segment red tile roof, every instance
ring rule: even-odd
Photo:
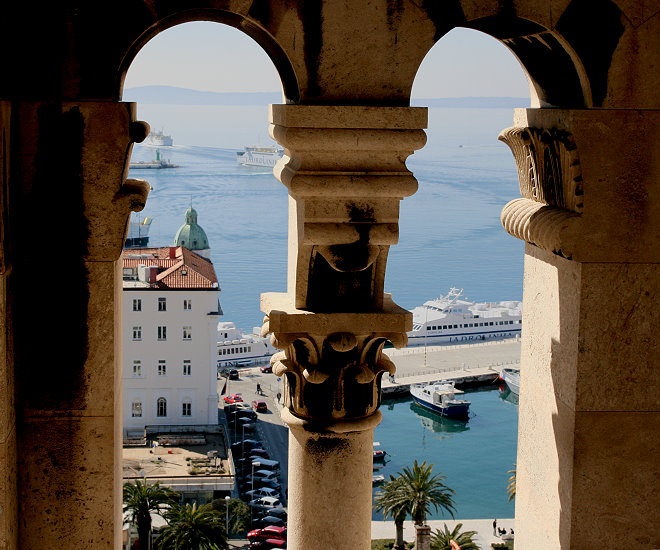
[[[159,267],[153,288],[173,288],[177,289],[192,288],[217,288],[218,281],[212,262],[207,259],[184,247],[173,247],[150,248],[136,249],[125,249],[122,253],[123,268],[136,268],[140,265]]]

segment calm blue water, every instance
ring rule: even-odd
[[[512,112],[507,109],[431,109],[427,146],[408,159],[408,165],[419,181],[419,192],[401,202],[400,243],[390,249],[385,288],[401,306],[410,309],[429,299],[446,293],[451,286],[463,287],[466,297],[477,301],[521,299],[523,244],[505,233],[498,220],[502,206],[519,195],[515,166],[509,149],[496,139],[499,132],[511,124]],[[287,238],[287,191],[273,176],[271,171],[238,166],[234,154],[246,145],[267,144],[266,108],[243,107],[140,105],[140,118],[174,135],[175,145],[160,152],[181,168],[160,171],[132,170],[131,177],[145,178],[154,186],[142,215],[155,217],[150,233],[152,246],[169,246],[191,202],[199,214],[198,221],[207,232],[222,291],[220,300],[226,317],[245,330],[261,324],[259,293],[285,290]],[[492,391],[471,393],[473,415],[467,424],[455,424],[414,411],[408,401],[388,402],[382,408],[384,418],[375,435],[391,458],[383,473],[389,476],[416,459],[432,462],[454,490],[458,518],[513,517],[513,504],[508,502],[505,490],[508,471],[515,461],[517,408]],[[155,149],[137,145],[132,156],[137,160],[152,160]]]
[[[498,388],[486,391],[466,391],[464,398],[471,401],[469,420],[465,421],[446,419],[427,411],[412,403],[411,399],[386,400],[380,408],[384,418],[375,431],[375,441],[382,443],[378,448],[387,452],[384,467],[375,472],[384,475],[386,479],[412,464],[415,459],[433,464],[433,472],[446,476],[445,484],[455,491],[454,500],[457,518],[466,519],[514,517],[514,502],[509,502],[506,493],[508,474],[516,460],[517,425],[518,413],[516,404],[502,398]],[[446,512],[433,513],[429,519],[451,518]],[[380,514],[374,514],[375,521],[383,518]]]
[[[511,124],[512,112],[507,109],[431,109],[427,145],[408,159],[408,165],[419,181],[419,192],[401,202],[400,243],[390,249],[385,290],[393,294],[396,302],[409,309],[427,300],[445,294],[451,286],[463,287],[466,297],[475,300],[521,299],[523,244],[504,232],[498,221],[502,206],[519,195],[515,168],[509,148],[496,140],[499,131]],[[286,290],[287,191],[273,176],[271,171],[242,167],[235,162],[235,152],[252,143],[266,144],[266,108],[244,107],[140,105],[140,117],[174,135],[175,147],[162,149],[163,156],[182,167],[170,170],[132,170],[131,177],[145,178],[154,186],[143,214],[154,217],[150,244],[158,247],[170,244],[191,201],[209,238],[214,262],[222,287],[221,301],[226,318],[246,330],[260,324],[259,293]],[[151,160],[155,149],[137,145],[132,156],[137,160]]]

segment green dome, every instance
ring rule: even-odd
[[[174,246],[183,246],[193,251],[209,249],[208,239],[205,232],[197,222],[197,212],[191,207],[185,212],[185,222],[178,230],[174,239]]]

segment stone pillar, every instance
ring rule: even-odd
[[[366,550],[370,548],[373,447],[373,430],[380,420],[380,385],[383,372],[395,373],[394,365],[381,350],[388,339],[399,347],[406,344],[406,332],[412,329],[411,313],[395,305],[389,295],[382,294],[388,247],[398,241],[398,201],[416,191],[417,182],[405,166],[405,159],[425,142],[426,109],[273,105],[271,109],[271,135],[285,147],[285,155],[275,168],[276,176],[289,188],[290,208],[288,293],[262,295],[262,310],[267,314],[262,334],[272,333],[273,344],[284,351],[273,356],[273,372],[283,377],[284,420],[289,426],[289,531],[287,547],[293,550]]]
[[[9,548],[31,549],[76,548],[113,549],[121,539],[120,406],[120,371],[116,368],[119,352],[120,279],[116,261],[122,249],[130,211],[142,209],[148,192],[146,182],[125,180],[131,143],[143,139],[149,127],[134,121],[134,106],[109,102],[0,102],[3,140],[2,205],[2,286],[5,299],[2,314],[3,356],[2,391],[12,387],[15,399],[2,400],[2,449],[0,453],[3,481],[0,485],[2,516],[14,524],[13,540],[1,541]]]
[[[416,539],[415,550],[430,550],[431,538],[431,527],[427,525],[415,525],[416,535]]]
[[[502,222],[507,232],[526,241],[521,383],[516,508],[516,547],[545,550],[593,548],[614,549],[632,547],[651,550],[660,546],[658,516],[651,511],[658,472],[658,433],[657,314],[660,209],[659,205],[657,148],[658,111],[570,111],[551,109],[517,110],[514,128],[506,129],[500,138],[511,146],[518,165],[522,198],[512,201],[503,209]]]

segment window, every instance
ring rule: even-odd
[[[190,376],[191,374],[191,360],[184,360],[183,363],[183,375],[186,376]]]
[[[192,415],[191,410],[191,403],[188,401],[186,401],[182,403],[182,416],[188,416],[188,417]]]
[[[142,403],[139,401],[134,401],[132,404],[132,411],[131,413],[132,417],[142,417]]]
[[[166,298],[164,297],[159,297],[158,300],[158,311],[166,311],[167,309]]]
[[[157,329],[157,336],[158,340],[166,340],[167,338],[167,327],[165,326],[158,326]]]
[[[161,376],[165,376],[166,374],[167,367],[166,362],[166,360],[159,360],[158,363],[158,375]]]
[[[190,326],[184,326],[183,329],[183,339],[186,340],[191,340],[192,338],[192,327]]]
[[[141,340],[142,333],[142,329],[141,326],[134,326],[132,330],[133,332],[133,340]]]
[[[133,364],[132,369],[134,378],[135,377],[141,377],[142,374],[141,369],[141,361],[139,360],[133,360]]]
[[[133,299],[133,311],[141,311],[141,299]]]
[[[167,402],[165,398],[161,397],[157,399],[157,412],[156,416],[159,417],[166,417],[167,415]]]
[[[191,310],[192,308],[192,300],[190,299],[184,299],[183,304],[183,309],[186,310]]]

